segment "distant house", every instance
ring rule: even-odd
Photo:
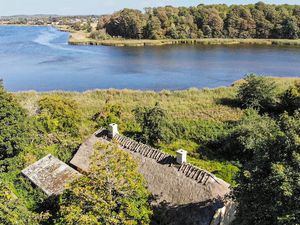
[[[35,163],[26,168],[27,169],[22,170],[22,174],[26,177],[46,194],[49,196],[58,195],[62,193],[65,188],[66,184],[72,181],[76,178],[80,176],[81,174],[66,164],[55,157],[51,155],[47,155],[47,156],[41,159]]]
[[[228,210],[224,206],[223,197],[230,192],[230,185],[207,171],[192,165],[186,162],[186,152],[183,150],[179,150],[176,157],[164,153],[159,150],[133,140],[118,133],[117,124],[111,124],[109,129],[101,129],[95,133],[85,142],[81,146],[73,158],[70,163],[83,173],[89,171],[90,159],[94,151],[94,145],[98,142],[102,142],[106,143],[113,142],[118,144],[120,148],[132,155],[139,165],[139,172],[145,177],[149,191],[156,197],[153,203],[160,211],[165,213],[164,218],[165,224],[180,225],[188,224],[202,225],[221,224],[225,216],[230,222],[235,209],[232,207]],[[230,211],[230,216],[226,213]]]

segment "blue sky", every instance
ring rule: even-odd
[[[144,7],[155,6],[173,5],[176,6],[188,6],[197,5],[201,3],[210,4],[216,3],[237,4],[257,3],[259,0],[198,0],[103,0],[35,0],[0,0],[0,16],[8,15],[23,14],[57,14],[64,15],[87,14],[101,14],[110,13],[126,7],[131,8],[143,9]],[[277,0],[265,0],[264,2],[276,4],[300,4],[300,0],[287,0],[283,1]]]

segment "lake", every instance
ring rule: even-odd
[[[0,28],[0,76],[4,81],[5,87],[10,91],[22,91],[26,90],[47,91],[54,90],[83,91],[91,89],[105,89],[110,88],[125,89],[157,90],[167,89],[174,90],[195,87],[199,88],[210,87],[228,86],[248,73],[255,73],[261,75],[284,76],[295,77],[300,75],[300,48],[283,47],[251,46],[191,46],[187,45],[151,47],[117,47],[95,46],[71,46],[67,44],[69,34],[50,27],[26,27],[4,26]]]

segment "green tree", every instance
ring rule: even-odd
[[[272,138],[268,138],[263,142],[258,142],[254,147],[254,153],[252,158],[250,158],[245,162],[237,179],[239,184],[235,189],[233,194],[238,204],[236,224],[243,225],[253,224],[254,225],[294,225],[299,224],[300,212],[300,207],[299,203],[300,199],[300,141],[300,115],[298,111],[294,116],[289,116],[285,114],[281,117],[277,125],[280,132],[274,133],[270,131]]]
[[[98,145],[95,149],[95,154],[93,157],[89,173],[70,184],[68,188],[61,197],[60,202],[60,210],[59,215],[60,217],[55,224],[69,225],[74,224],[99,225],[104,224],[126,224],[130,225],[139,224],[149,224],[152,213],[149,204],[149,193],[145,187],[145,182],[143,178],[138,172],[138,167],[129,154],[113,145],[105,146]]]
[[[109,124],[114,123],[120,124],[121,122],[121,117],[123,109],[122,108],[120,105],[115,105],[107,104],[102,112],[97,113],[93,116],[93,120],[96,122],[99,127],[108,127]]]
[[[221,136],[221,140],[217,151],[225,158],[229,160],[234,160],[242,162],[242,163],[252,158],[255,153],[255,150],[258,145],[262,145],[268,141],[276,138],[277,133],[280,131],[275,121],[271,118],[266,115],[260,115],[256,110],[252,109],[246,109],[244,114],[240,121],[232,128],[231,128],[229,132],[223,136]]]
[[[238,99],[244,107],[251,107],[259,110],[262,111],[266,110],[270,108],[274,105],[275,101],[276,93],[276,86],[274,82],[267,78],[263,77],[257,76],[254,74],[250,74],[245,77],[245,83],[242,84],[239,88],[237,96]]]
[[[142,130],[142,134],[141,139],[145,142],[151,145],[156,145],[165,138],[165,133],[164,131],[166,127],[166,114],[164,110],[157,104],[153,108],[143,107],[137,107],[134,111],[135,116],[136,120],[139,124],[140,125]]]
[[[283,110],[290,112],[288,113],[292,113],[296,110],[300,108],[300,83],[296,83],[295,86],[292,87],[285,91],[281,98],[281,102]]]
[[[29,132],[27,129],[26,124],[27,120],[27,116],[25,112],[18,103],[13,97],[10,93],[7,93],[3,86],[0,80],[0,160],[8,157],[12,157],[16,155],[23,150],[24,146],[29,142],[28,134]]]
[[[163,30],[161,28],[161,23],[159,19],[156,16],[150,15],[146,25],[144,28],[143,33],[144,33],[143,36],[144,38],[155,39],[160,39],[164,37]]]
[[[76,103],[76,102],[59,97],[50,96],[41,99],[38,103],[39,103],[39,108],[40,114],[39,112],[38,120],[42,123],[45,128],[47,132],[55,132],[59,131],[63,132],[67,132],[73,135],[77,135],[79,128],[79,123],[81,119],[81,114]]]
[[[3,181],[0,179],[0,224],[11,225],[35,225],[39,224],[38,221],[38,216],[29,211],[26,207],[24,203],[20,201],[16,195],[9,189],[7,185],[5,185]]]
[[[105,27],[109,35],[114,36],[120,36],[126,38],[133,38],[138,39],[142,38],[144,25],[145,25],[144,15],[138,10],[126,9],[123,10],[114,14],[106,25]]]

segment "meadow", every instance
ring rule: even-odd
[[[133,111],[136,107],[153,107],[156,103],[167,112],[168,119],[172,132],[176,134],[176,139],[172,138],[167,142],[161,142],[159,148],[170,154],[174,154],[180,148],[186,149],[189,153],[189,162],[195,165],[214,173],[219,177],[234,185],[235,185],[234,177],[238,170],[235,165],[220,158],[214,154],[214,149],[208,144],[229,130],[236,122],[240,120],[243,114],[243,109],[237,106],[236,101],[236,95],[239,85],[244,81],[238,81],[229,87],[223,87],[212,89],[197,89],[193,88],[188,90],[174,91],[165,90],[160,92],[131,90],[94,90],[83,92],[19,92],[13,93],[24,108],[33,116],[38,113],[39,105],[39,101],[46,97],[57,97],[69,100],[78,105],[78,113],[82,118],[79,131],[81,141],[83,141],[101,126],[95,122],[93,118],[98,114],[106,115],[112,106],[118,106],[120,113],[119,118],[113,122],[118,122],[121,132],[134,138],[134,133],[140,129],[135,119]],[[289,87],[293,85],[297,78],[270,78],[277,84],[278,92],[282,92]]]

